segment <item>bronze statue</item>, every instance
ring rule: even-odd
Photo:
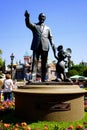
[[[51,45],[55,56],[55,47],[52,36],[51,32],[49,27],[44,24],[44,22],[46,19],[46,17],[44,13],[40,13],[38,18],[39,22],[37,23],[31,23],[30,20],[30,15],[26,9],[25,14],[25,22],[27,27],[32,31],[33,37],[32,43],[31,45],[31,49],[33,52],[33,57],[32,72],[32,76],[37,73],[37,65],[40,55],[41,57],[41,79],[43,83],[45,81],[46,71],[46,67],[48,55],[49,47],[49,41]]]
[[[70,47],[69,49],[68,47],[65,52],[62,45],[59,45],[57,48],[58,53],[57,56],[54,57],[57,59],[56,70],[57,77],[57,81],[69,81],[69,80],[66,75],[65,69],[66,67],[69,68],[69,64],[71,56],[70,57],[71,51]],[[66,60],[66,58],[67,58],[67,59]]]

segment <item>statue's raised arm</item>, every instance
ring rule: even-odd
[[[31,17],[30,16],[30,15],[26,9],[24,16],[27,18]]]

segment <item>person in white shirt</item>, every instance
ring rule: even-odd
[[[3,93],[5,102],[7,100],[12,100],[12,90],[14,86],[13,84],[13,80],[11,79],[11,75],[10,74],[6,74],[5,78],[6,76],[6,78],[3,83]]]

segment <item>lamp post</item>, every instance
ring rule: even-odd
[[[10,57],[11,59],[11,80],[13,76],[12,70],[13,66],[14,54],[12,53]]]

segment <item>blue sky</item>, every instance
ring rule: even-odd
[[[24,13],[26,9],[30,12],[30,16],[31,22],[38,22],[38,14],[42,12],[46,14],[46,19],[45,23],[51,28],[51,30],[56,48],[59,44],[63,44],[65,51],[67,47],[72,49],[72,59],[75,64],[79,64],[82,60],[85,62],[87,62],[87,14],[87,0],[1,0],[0,3],[0,48],[3,52],[2,58],[6,61],[6,65],[10,63],[10,56],[12,52],[14,53],[15,57],[14,62],[18,62],[20,59],[22,63],[23,61],[23,57],[26,51],[27,52],[28,52],[30,56],[33,52],[30,49],[32,39],[32,35],[31,31],[27,28],[26,28],[24,19]],[[51,61],[55,60],[52,50],[50,45],[49,58]]]

